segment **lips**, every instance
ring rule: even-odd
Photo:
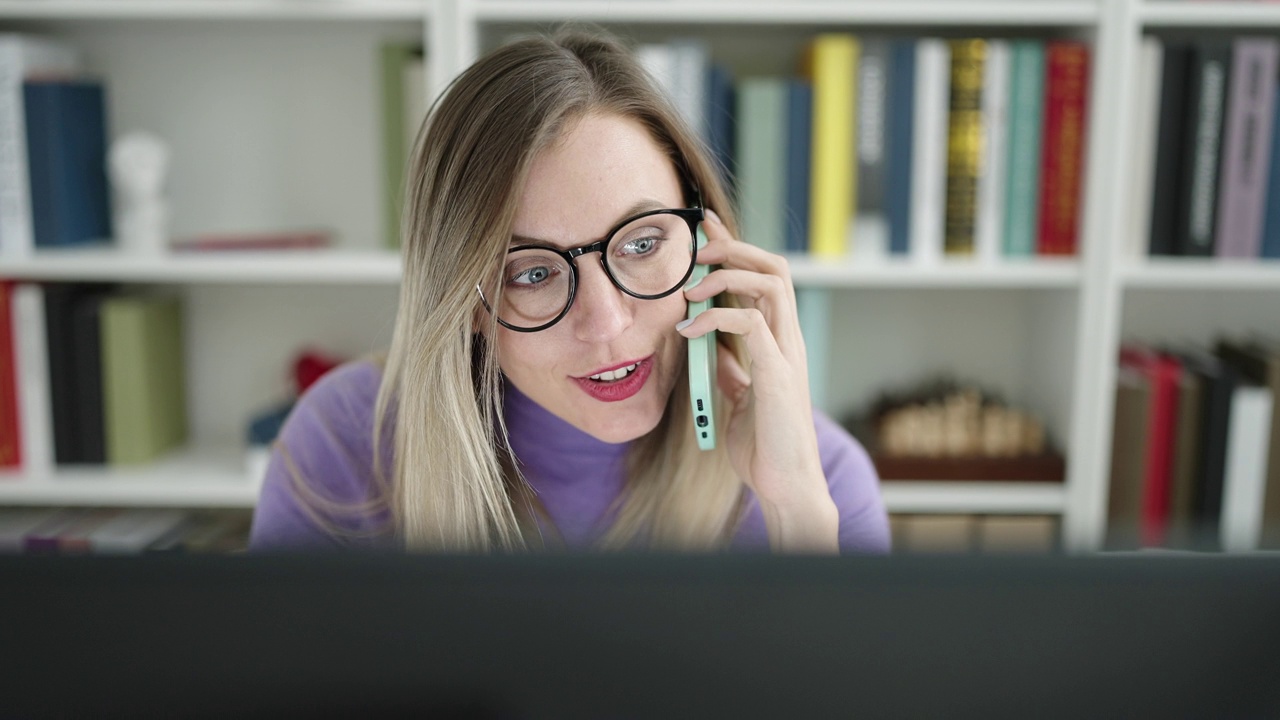
[[[642,389],[652,370],[653,360],[651,356],[637,361],[630,361],[597,370],[585,377],[576,377],[572,378],[590,397],[603,402],[617,402],[634,396]],[[592,380],[592,376],[600,378]]]

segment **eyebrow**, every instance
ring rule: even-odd
[[[654,199],[644,199],[635,203],[618,216],[616,220],[610,225],[610,230],[627,219],[640,214],[654,210],[665,209],[669,206]],[[508,246],[529,245],[541,245],[564,249],[568,247],[559,242],[545,239],[535,238],[513,234]],[[590,240],[587,242],[595,242],[603,237]]]

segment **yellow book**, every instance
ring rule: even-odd
[[[857,65],[859,46],[855,36],[841,33],[819,34],[807,48],[805,73],[812,83],[813,91],[811,161],[810,252],[818,257],[840,257],[849,252],[848,233],[854,218],[855,176],[855,108]]]
[[[951,83],[944,252],[949,255],[973,255],[975,251],[975,232],[978,178],[982,175],[983,135],[982,99],[987,42],[981,38],[951,41]]]

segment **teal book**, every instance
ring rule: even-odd
[[[743,240],[772,252],[782,253],[785,243],[785,204],[787,83],[783,78],[760,77],[743,79],[738,87],[737,132],[739,194],[738,198]]]
[[[830,400],[827,392],[829,341],[831,330],[831,291],[825,288],[803,287],[796,289],[798,318],[805,345],[808,364],[808,375],[812,408],[831,414],[835,410],[829,406]]]
[[[1043,42],[1036,40],[1019,40],[1011,43],[1011,66],[1006,183],[1003,253],[1008,257],[1030,257],[1036,254],[1038,219],[1041,138],[1044,98],[1045,55]]]
[[[186,442],[187,434],[182,307],[177,297],[126,294],[106,297],[101,304],[100,323],[106,463],[114,465],[146,463]]]

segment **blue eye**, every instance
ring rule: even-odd
[[[538,266],[521,271],[510,278],[509,282],[516,285],[533,286],[547,281],[553,274],[553,269],[546,266]]]
[[[630,240],[625,243],[621,249],[621,254],[626,255],[644,255],[653,252],[656,247],[664,239],[660,236],[650,236]]]

